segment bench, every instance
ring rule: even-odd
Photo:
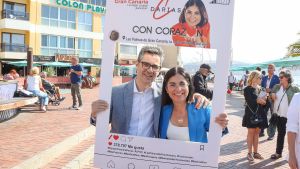
[[[38,101],[38,97],[17,97],[15,98],[14,98],[6,100],[0,100],[0,122],[6,121],[7,120],[11,118],[17,114],[18,114],[18,108],[28,105],[33,104]]]

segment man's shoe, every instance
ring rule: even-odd
[[[259,136],[260,137],[264,137],[266,135],[264,133],[260,133]]]
[[[72,106],[68,109],[74,110],[78,110],[78,107],[75,105]]]
[[[65,97],[62,97],[57,100],[61,101],[65,100]]]
[[[82,107],[82,105],[79,105],[76,110],[80,110]]]
[[[275,138],[273,137],[268,137],[267,140],[273,140]]]

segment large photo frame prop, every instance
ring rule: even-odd
[[[209,131],[208,136],[208,143],[199,143],[132,136],[124,135],[116,133],[110,133],[109,128],[109,110],[99,114],[97,118],[96,137],[94,163],[96,167],[104,168],[129,169],[141,168],[158,169],[183,169],[218,168],[218,158],[220,150],[220,145],[222,129],[213,121],[217,114],[223,113],[225,108],[227,76],[231,57],[231,45],[233,18],[234,4],[234,0],[206,0],[200,1],[205,5],[206,12],[202,13],[202,19],[207,21],[197,24],[198,27],[194,31],[185,26],[191,22],[195,22],[195,20],[183,21],[180,17],[188,0],[111,0],[106,3],[107,10],[104,29],[103,54],[101,70],[100,99],[104,100],[110,103],[113,75],[116,42],[125,43],[132,43],[156,45],[156,44],[217,49],[217,55],[214,86],[214,96],[212,102],[212,111]]]

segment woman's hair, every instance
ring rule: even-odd
[[[172,104],[172,101],[169,95],[166,90],[166,89],[169,79],[177,74],[182,75],[188,83],[188,87],[189,91],[188,95],[186,99],[187,102],[192,100],[193,92],[194,92],[194,88],[192,84],[191,76],[186,72],[185,72],[184,68],[180,67],[174,67],[167,71],[167,72],[164,78],[162,92],[162,106],[170,104]]]
[[[11,69],[9,72],[9,73],[16,74],[17,73],[15,69]]]
[[[32,75],[38,75],[39,73],[39,68],[37,67],[33,67],[30,72]]]
[[[292,75],[290,71],[288,70],[281,70],[279,74],[280,75],[281,75],[287,78],[288,79],[288,83],[291,84],[293,81]]]
[[[251,86],[253,84],[253,80],[257,78],[261,77],[261,72],[260,72],[256,70],[254,71],[252,71],[249,76],[247,80],[248,86]]]
[[[199,27],[201,27],[207,23],[208,23],[208,16],[204,3],[203,4],[202,0],[188,0],[188,1],[185,5],[183,11],[182,10],[181,14],[179,18],[179,22],[181,23],[185,23],[186,22],[185,17],[185,13],[187,8],[191,6],[196,5],[198,7],[201,17],[201,21],[196,25]]]

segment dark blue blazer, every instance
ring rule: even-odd
[[[271,80],[269,88],[272,89],[275,85],[280,83],[279,78],[277,75],[273,75]],[[268,75],[264,76],[262,79],[261,86],[264,88],[266,88],[267,81],[268,79]]]

